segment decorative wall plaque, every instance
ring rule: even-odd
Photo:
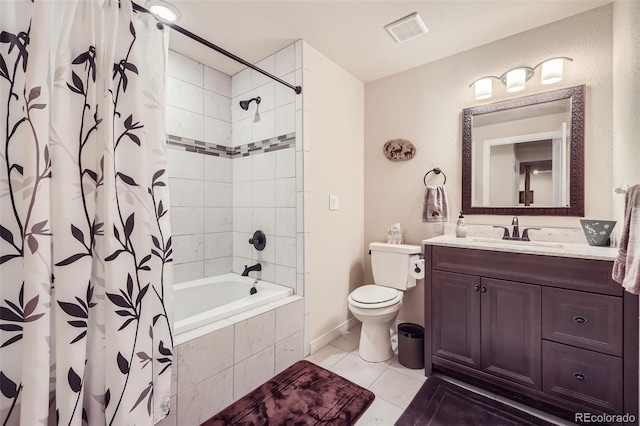
[[[415,156],[416,150],[416,146],[411,142],[407,140],[401,139],[394,139],[386,142],[383,148],[384,155],[391,161],[398,161],[409,160]]]

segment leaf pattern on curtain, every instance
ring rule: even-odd
[[[172,247],[168,211],[168,193],[162,104],[145,99],[150,92],[162,100],[168,35],[157,29],[151,16],[134,14],[129,0],[114,2],[104,0],[57,2],[0,2],[0,270],[0,420],[3,424],[152,425],[168,413],[173,344],[171,307]],[[53,25],[52,15],[61,19],[61,26]]]

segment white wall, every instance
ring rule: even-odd
[[[614,2],[613,61],[614,92],[613,107],[614,137],[613,142],[613,155],[616,166],[613,172],[614,184],[617,188],[640,183],[640,121],[638,117],[640,109],[640,46],[640,2],[634,1],[618,1]],[[615,218],[620,225],[624,217],[624,196],[617,195],[614,202]],[[622,227],[617,225],[616,235],[620,235]]]
[[[614,127],[613,140],[613,156],[616,166],[613,172],[614,187],[624,187],[631,185],[640,184],[640,121],[639,117],[640,105],[640,37],[640,2],[634,1],[616,1],[614,5],[613,58],[613,75],[614,79],[613,118]],[[620,224],[624,216],[624,195],[616,195],[615,200],[615,218]],[[616,231],[617,236],[622,231],[622,227],[617,225]]]
[[[309,219],[306,236],[309,242],[305,255],[310,264],[305,265],[305,296],[309,297],[306,313],[307,328],[312,342],[344,323],[350,317],[347,301],[348,293],[363,283],[364,245],[364,160],[364,84],[355,78],[308,44],[303,43],[304,72],[304,137],[305,213]],[[329,194],[339,195],[339,210],[329,211]]]
[[[535,29],[367,84],[365,108],[365,241],[385,241],[385,228],[398,221],[406,229],[405,238],[408,243],[419,244],[421,240],[441,234],[443,225],[421,223],[421,213],[424,188],[422,181],[425,172],[437,166],[446,172],[451,221],[454,222],[461,207],[461,109],[483,103],[475,100],[473,88],[467,86],[482,75],[498,75],[516,66],[537,64],[547,58],[560,55],[571,57],[574,61],[565,65],[565,76],[561,83],[542,87],[538,76],[528,82],[526,89],[516,95],[508,94],[502,84],[494,83],[494,101],[584,84],[587,88],[585,124],[585,209],[587,217],[607,219],[612,217],[612,50],[612,4]],[[407,138],[417,144],[417,155],[409,162],[390,162],[382,154],[382,147],[388,139]],[[421,283],[406,296],[398,319],[423,323],[423,297],[424,287]],[[579,227],[578,218],[532,217],[522,216],[520,226],[565,227]],[[509,224],[511,219],[503,216],[479,216],[467,216],[467,223]],[[365,255],[365,279],[371,280],[369,260]]]
[[[489,196],[489,204],[496,206],[506,206],[513,205],[514,201],[515,184],[514,167],[514,144],[508,144],[506,145],[496,145],[491,148],[489,167],[491,172],[489,182],[490,195]]]

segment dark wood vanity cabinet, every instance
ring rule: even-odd
[[[541,350],[540,304],[541,294],[539,286],[521,284],[515,285],[511,282],[449,272],[432,271],[432,326],[433,354],[460,364],[496,375],[535,389],[541,389],[541,372],[540,368]]]
[[[425,371],[428,376],[434,370],[462,378],[489,390],[540,408],[571,420],[575,412],[618,414],[631,413],[638,417],[638,297],[625,292],[610,277],[613,262],[452,247],[425,245],[427,273],[425,279]]]

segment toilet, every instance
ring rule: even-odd
[[[391,345],[390,329],[393,324],[402,304],[404,291],[416,287],[416,280],[424,277],[424,260],[420,258],[421,246],[399,244],[390,244],[373,242],[369,245],[372,269],[375,284],[369,284],[359,287],[348,295],[348,306],[355,318],[362,322],[359,350],[360,357],[366,361],[373,362],[385,361],[394,355]]]

